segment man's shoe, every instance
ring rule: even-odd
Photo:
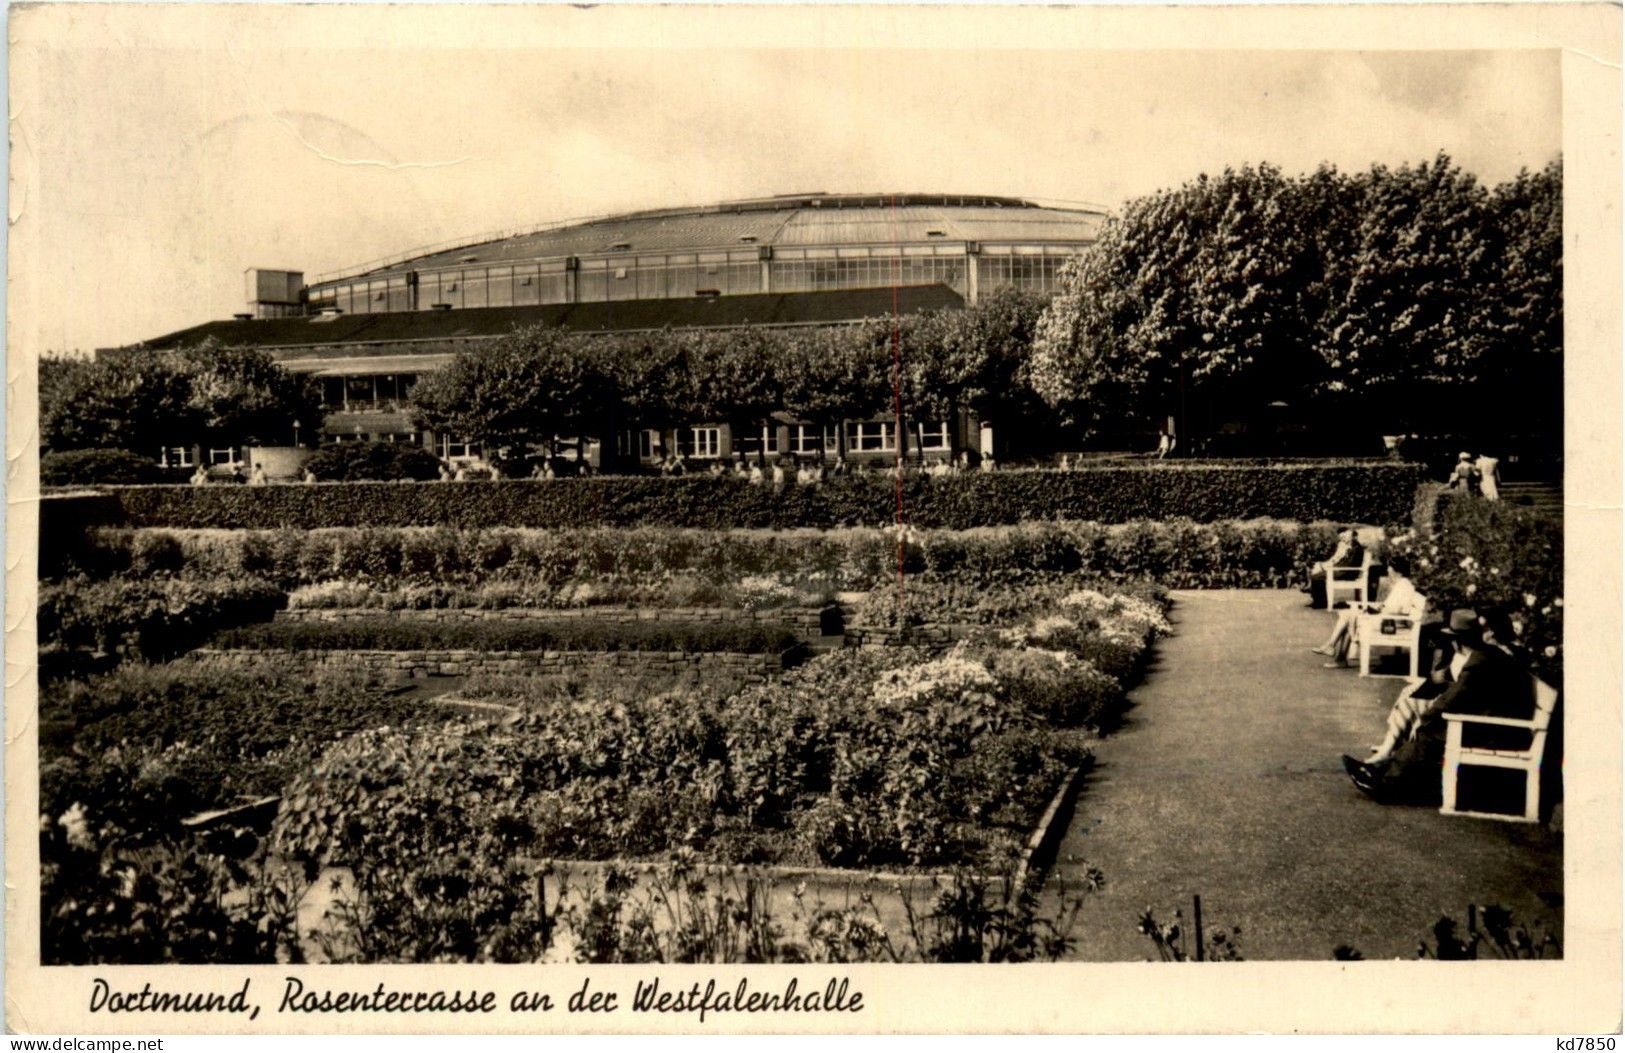
[[[1343,755],[1341,759],[1344,769],[1357,789],[1368,796],[1375,796],[1380,778],[1380,773],[1369,765],[1347,755]]]

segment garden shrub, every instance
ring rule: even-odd
[[[207,661],[159,666],[131,663],[88,681],[46,681],[40,695],[41,952],[53,964],[300,961],[294,914],[304,889],[283,867],[266,868],[265,845],[254,831],[228,824],[201,834],[183,830],[179,822],[189,815],[279,791],[294,773],[306,770],[338,738],[368,727],[440,721],[442,712],[388,693],[377,679],[351,671],[313,674],[297,662],[283,662],[248,670]]]
[[[1411,533],[1392,539],[1391,548],[1410,557],[1413,582],[1434,609],[1443,613],[1460,606],[1507,615],[1515,637],[1507,642],[1523,655],[1532,671],[1555,686],[1561,686],[1563,661],[1563,523],[1561,517],[1469,494],[1446,492],[1438,498],[1433,534]]]
[[[321,481],[428,481],[439,479],[441,460],[426,449],[411,445],[381,442],[337,443],[321,447],[305,462],[305,468]]]
[[[890,523],[898,500],[892,475],[875,473],[832,480],[818,487],[788,487],[782,492],[732,479],[615,477],[541,481],[519,480],[474,484],[373,484],[254,487],[129,487],[115,493],[132,525],[240,529],[407,526],[440,523],[462,527],[569,527],[645,525],[712,529],[818,527]],[[1407,518],[1422,471],[1421,466],[1385,462],[1365,464],[1291,464],[1271,466],[1207,464],[1091,468],[1065,472],[1034,470],[939,476],[906,475],[902,494],[909,521],[919,527],[957,529],[1039,520],[1080,519],[1111,523],[1181,517],[1200,521],[1268,517],[1299,520],[1344,520],[1383,524]]]
[[[333,621],[281,621],[231,629],[218,633],[211,642],[217,648],[303,651],[330,650],[436,651],[445,650],[514,651],[566,650],[577,651],[638,651],[775,654],[789,650],[800,641],[790,629],[749,622],[618,621],[588,618],[532,623],[521,621],[418,621],[378,617]]]
[[[286,602],[283,592],[255,578],[192,580],[162,577],[142,580],[92,581],[80,578],[41,584],[37,610],[38,637],[42,651],[90,651],[162,662],[194,648],[221,629],[270,619]]]
[[[130,485],[151,484],[164,482],[162,469],[149,458],[121,449],[84,449],[45,453],[40,457],[40,486]]]

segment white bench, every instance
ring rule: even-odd
[[[1371,677],[1371,657],[1374,649],[1405,650],[1409,652],[1409,674],[1374,674],[1378,676],[1395,676],[1404,675],[1413,680],[1419,677],[1420,643],[1421,628],[1426,607],[1425,598],[1419,597],[1412,613],[1397,614],[1376,612],[1363,613],[1357,617],[1356,637],[1360,652],[1360,677]]]
[[[1327,607],[1334,609],[1339,602],[1362,604],[1370,602],[1370,581],[1372,562],[1370,551],[1366,550],[1359,566],[1325,566]]]
[[[1529,679],[1533,696],[1534,714],[1529,720],[1468,714],[1443,713],[1448,726],[1443,772],[1443,797],[1442,814],[1471,816],[1509,821],[1536,822],[1539,817],[1540,779],[1549,725],[1558,699],[1558,690],[1531,675]],[[1482,767],[1521,771],[1525,777],[1524,810],[1522,814],[1469,811],[1456,808],[1460,770],[1464,767]],[[1530,741],[1526,748],[1491,747],[1465,744],[1472,730],[1487,727],[1527,732]]]

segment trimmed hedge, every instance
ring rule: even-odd
[[[734,479],[614,477],[541,481],[525,480],[473,483],[363,483],[245,488],[165,486],[122,488],[116,493],[130,525],[230,529],[351,526],[569,527],[651,525],[716,529],[811,527],[891,523],[896,509],[896,485],[890,473],[870,473],[830,481],[818,487],[787,486],[782,492]],[[1174,465],[980,473],[938,477],[909,473],[902,484],[907,520],[916,527],[956,529],[1059,518],[1110,522],[1181,517],[1204,522],[1229,518],[1330,519],[1384,524],[1408,520],[1416,487],[1424,478],[1421,466],[1386,462],[1361,465],[1294,465],[1272,466]]]
[[[225,649],[312,651],[329,650],[433,651],[448,650],[512,651],[640,651],[769,654],[783,653],[800,641],[787,627],[742,623],[656,621],[632,622],[598,619],[530,623],[510,621],[440,622],[403,621],[391,618],[378,617],[333,622],[275,622],[230,629],[215,636],[213,646]]]
[[[154,484],[163,481],[164,473],[151,459],[122,449],[104,448],[50,452],[41,456],[39,469],[41,486],[124,485]]]

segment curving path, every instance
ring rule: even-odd
[[[1173,636],[1158,642],[1154,661],[1119,729],[1096,745],[1097,764],[1080,793],[1048,887],[1052,889],[1083,859],[1103,870],[1107,886],[1089,898],[1074,932],[1079,960],[1143,960],[1156,956],[1152,944],[1135,930],[1138,916],[1149,905],[1164,919],[1200,893],[1206,923],[1241,927],[1240,947],[1247,959],[1327,959],[1339,943],[1355,947],[1368,958],[1409,957],[1443,912],[1465,921],[1467,903],[1502,903],[1520,920],[1544,919],[1562,939],[1562,834],[1545,827],[1441,816],[1433,806],[1376,804],[1355,792],[1337,760],[1375,741],[1402,680],[1359,677],[1354,670],[1326,670],[1309,650],[1330,629],[1329,614],[1308,609],[1298,592],[1266,590],[1176,591]]]

